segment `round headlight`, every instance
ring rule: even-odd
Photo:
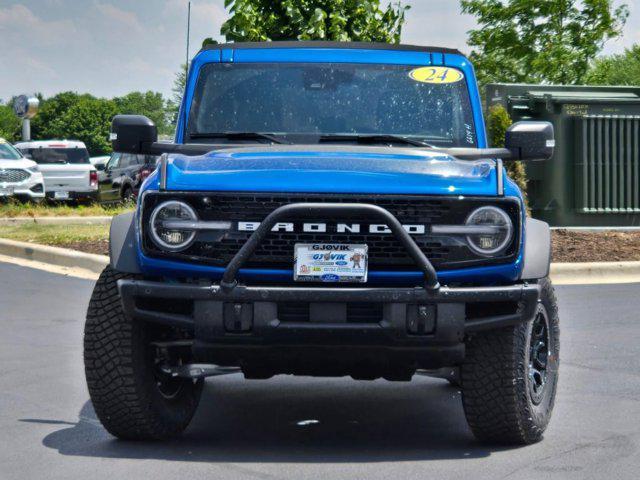
[[[467,235],[467,241],[471,249],[482,255],[490,256],[498,254],[506,248],[511,240],[513,235],[513,225],[509,216],[502,209],[491,206],[486,206],[474,210],[469,216],[466,222],[466,226],[472,226],[477,227],[477,233],[471,233]]]
[[[155,244],[164,250],[174,252],[186,249],[193,241],[196,235],[196,231],[192,229],[186,229],[180,228],[180,224],[184,222],[192,222],[197,221],[197,216],[194,210],[186,203],[179,201],[168,201],[159,205],[153,210],[150,220],[150,231],[151,237]]]

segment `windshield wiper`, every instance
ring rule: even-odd
[[[319,140],[320,142],[343,141],[352,141],[360,143],[402,143],[414,146],[431,148],[435,148],[434,146],[420,140],[400,135],[384,134],[326,134],[320,136]]]
[[[292,143],[282,138],[277,137],[275,134],[259,132],[195,132],[189,134],[189,138],[222,138],[232,140],[244,140],[263,139],[278,144],[290,144]]]

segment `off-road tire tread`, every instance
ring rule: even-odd
[[[149,373],[144,371],[143,334],[141,327],[126,316],[122,308],[116,282],[121,279],[133,278],[130,274],[120,273],[107,266],[98,279],[88,307],[84,338],[84,351],[85,371],[88,388],[96,415],[108,432],[119,438],[136,440],[162,439],[178,435],[186,428],[196,408],[199,398],[199,390],[195,396],[195,405],[178,406],[184,410],[177,418],[168,418],[160,413],[146,385]]]
[[[463,405],[467,421],[476,438],[487,442],[505,444],[531,444],[540,440],[549,420],[548,416],[542,424],[533,420],[527,400],[527,389],[524,376],[524,361],[527,355],[527,324],[484,332],[473,336],[467,341],[465,360],[461,369]],[[551,329],[555,330],[556,351],[559,347],[559,326],[557,300],[550,279],[540,279],[542,301],[546,307]],[[552,386],[552,400],[548,411],[552,410],[556,386],[555,381]]]

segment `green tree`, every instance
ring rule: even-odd
[[[591,62],[601,50],[606,41],[620,36],[629,13],[628,7],[624,4],[614,8],[612,0],[461,0],[462,13],[475,15],[479,28],[469,31],[468,45],[473,48],[470,58],[475,66],[481,83],[496,81],[508,82],[574,84],[583,82]]]
[[[32,138],[37,139],[49,139],[59,137],[59,130],[55,122],[60,118],[73,106],[79,102],[81,98],[94,98],[88,94],[81,95],[75,92],[68,91],[59,93],[49,98],[40,98],[40,105],[38,113],[31,122],[32,128]]]
[[[488,138],[490,147],[504,147],[505,141],[505,134],[510,125],[513,123],[506,109],[501,105],[493,105],[487,112],[486,119]],[[507,161],[505,164],[509,177],[514,180],[525,196],[525,205],[526,203],[526,197],[527,181],[525,168],[522,161]]]
[[[595,85],[631,85],[640,86],[640,44],[636,44],[621,54],[616,54],[596,59],[592,67],[586,76],[585,83]]]
[[[168,99],[166,105],[166,114],[172,129],[174,130],[180,106],[186,85],[186,65],[182,63],[180,70],[175,75],[172,90],[172,95],[171,99]]]
[[[3,138],[10,142],[14,142],[20,139],[21,131],[21,120],[15,115],[11,106],[9,105],[0,105],[0,138]]]
[[[187,68],[185,64],[182,64],[180,70],[175,74],[174,81],[172,89],[172,102],[179,108],[182,101],[186,86],[187,72]]]
[[[218,41],[210,37],[208,37],[204,39],[202,43],[202,48],[206,47],[208,45],[214,45],[218,44]]]
[[[111,100],[92,97],[82,97],[54,122],[52,127],[59,138],[73,138],[83,141],[92,155],[104,155],[111,152],[111,146],[108,140],[111,120],[117,111],[115,103]]]
[[[166,134],[171,133],[172,129],[169,124],[167,103],[160,92],[156,92],[148,91],[146,92],[132,92],[121,97],[117,97],[113,99],[118,114],[134,114],[145,115],[155,123],[160,134]]]
[[[78,94],[74,92],[63,92],[41,101],[41,110],[32,121],[32,138],[37,139],[71,139],[83,141],[92,155],[101,155],[110,153],[111,149],[108,139],[111,120],[117,111],[116,104],[113,100],[94,97],[88,94]]]
[[[394,4],[390,3],[385,10],[380,7],[380,0],[283,0],[276,2],[269,0],[225,0],[225,7],[229,8],[231,16],[221,27],[221,33],[229,41],[313,40],[356,41],[373,41],[391,43],[399,43],[406,10],[410,7],[402,5],[400,1]]]

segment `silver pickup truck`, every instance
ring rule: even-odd
[[[42,140],[17,143],[15,146],[22,152],[25,157],[36,162],[44,178],[46,197],[53,200],[65,201],[69,200],[88,201],[98,200],[98,180],[96,168],[91,164],[86,146],[83,142],[67,140]]]

